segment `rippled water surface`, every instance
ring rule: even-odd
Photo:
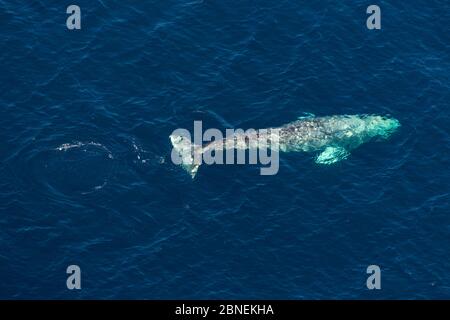
[[[332,298],[450,298],[449,126],[450,74],[450,6],[448,1],[377,1],[382,11],[382,30],[372,31],[366,28],[368,2],[360,1],[159,1],[74,1],[82,9],[82,30],[69,32],[66,27],[66,5],[58,1],[0,1],[0,298],[173,298]],[[260,177],[258,165],[202,166],[195,180],[171,162],[169,136],[175,128],[193,128],[193,120],[202,120],[205,128],[262,128],[286,124],[307,113],[318,115],[349,114],[377,114],[394,116],[402,123],[401,129],[387,141],[373,141],[353,151],[349,159],[331,166],[315,165],[313,153],[282,153],[279,174]],[[370,291],[366,288],[366,268],[373,263],[382,269],[382,290]],[[75,263],[82,269],[82,290],[66,290],[66,268]]]

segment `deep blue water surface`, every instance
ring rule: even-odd
[[[450,298],[450,173],[450,46],[450,5],[448,1],[376,1],[382,11],[382,30],[366,29],[367,1],[172,0],[156,1],[76,0],[82,11],[82,30],[70,32],[66,27],[68,1],[0,1],[0,298],[151,298],[287,298],[291,299],[350,298]],[[168,137],[175,128],[193,128],[193,120],[202,120],[204,127],[227,128],[262,128],[291,122],[306,112],[319,115],[376,113],[395,117],[402,123],[401,129],[387,141],[368,143],[353,151],[348,160],[329,167],[314,164],[314,154],[300,153],[282,154],[280,170],[276,176],[260,176],[258,165],[202,166],[195,181],[170,161],[171,146]],[[371,291],[366,288],[366,268],[373,263],[382,269],[382,290]],[[66,288],[66,268],[75,263],[82,269],[82,289],[71,291]]]

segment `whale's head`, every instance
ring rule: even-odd
[[[366,131],[371,137],[379,136],[383,138],[387,138],[393,133],[400,127],[400,122],[396,119],[383,116],[374,115],[372,116],[368,116],[364,119],[365,123]]]

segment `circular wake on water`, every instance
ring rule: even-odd
[[[64,143],[55,148],[39,152],[31,159],[31,163],[35,180],[49,188],[51,192],[61,193],[65,195],[84,195],[99,191],[107,185],[114,171],[115,163],[115,158],[112,152],[105,146],[99,143],[91,141],[85,142],[76,141],[69,143]]]

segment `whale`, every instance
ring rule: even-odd
[[[175,133],[169,136],[175,154],[180,157],[183,168],[194,178],[198,171],[201,162],[196,161],[201,155],[212,150],[227,150],[231,149],[244,150],[250,150],[264,147],[279,152],[304,152],[315,153],[315,163],[322,165],[331,165],[348,158],[352,150],[363,144],[376,138],[387,139],[400,127],[400,122],[393,117],[367,114],[322,116],[318,117],[312,114],[307,114],[287,124],[277,127],[236,133],[223,139],[213,141],[205,145],[193,144],[189,137]]]

